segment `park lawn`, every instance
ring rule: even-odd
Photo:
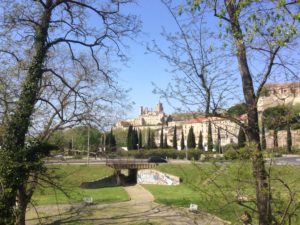
[[[121,187],[104,188],[92,189],[84,189],[80,188],[80,184],[85,181],[92,181],[100,179],[113,173],[112,169],[103,165],[65,165],[53,166],[49,166],[49,170],[50,170],[52,174],[58,176],[58,181],[63,190],[67,193],[68,197],[61,191],[56,188],[50,187],[39,187],[35,192],[33,198],[34,203],[38,205],[47,204],[56,204],[73,203],[82,202],[84,197],[93,197],[93,203],[128,201],[129,197],[126,191]]]
[[[182,179],[182,184],[175,186],[143,185],[155,196],[155,201],[162,204],[188,207],[192,203],[198,204],[199,210],[216,215],[223,219],[234,222],[238,222],[238,219],[245,209],[236,202],[238,195],[245,200],[251,201],[255,199],[254,181],[251,170],[251,164],[248,162],[232,162],[234,163],[223,165],[204,164],[176,165],[168,164],[157,167],[157,170],[178,176]],[[272,166],[271,174],[273,178],[281,178],[295,191],[299,191],[296,195],[296,201],[300,202],[300,167],[294,166]],[[274,201],[279,198],[278,205],[281,199],[287,199],[288,195],[287,190],[278,181],[272,181],[274,187],[273,192]],[[254,203],[248,203],[247,206],[254,207]],[[252,215],[255,224],[255,215]],[[277,206],[282,208],[282,204]]]

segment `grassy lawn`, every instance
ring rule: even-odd
[[[95,203],[106,202],[110,202],[125,201],[130,199],[127,193],[122,187],[103,188],[95,189],[84,189],[80,188],[80,184],[85,181],[93,181],[112,174],[113,170],[103,165],[60,165],[58,166],[53,166],[49,167],[52,173],[59,176],[59,182],[70,198],[68,198],[65,194],[58,190],[50,187],[38,188],[34,194],[33,199],[36,204],[53,204],[74,203],[83,201],[83,197],[88,196],[92,196]]]
[[[199,205],[200,210],[214,214],[226,220],[236,222],[245,208],[237,204],[237,196],[242,199],[248,201],[247,206],[254,207],[254,204],[250,202],[255,199],[254,181],[252,176],[250,163],[244,162],[236,162],[222,166],[209,164],[187,165],[173,165],[169,164],[160,166],[155,169],[181,177],[183,181],[179,186],[168,186],[146,185],[144,186],[155,196],[156,202],[169,205],[188,207],[190,203],[195,203]],[[300,197],[299,193],[300,189],[300,167],[288,166],[273,166],[271,172],[274,181],[272,181],[273,187],[274,207],[282,210],[285,206],[281,200],[288,198],[288,191],[284,188],[282,184],[274,179],[281,178],[289,185],[293,191],[297,191],[296,198],[299,205]]]

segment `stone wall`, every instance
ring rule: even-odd
[[[154,170],[147,169],[145,170],[139,170],[137,176],[137,183],[142,184],[148,184],[167,185],[179,185],[180,183],[180,178],[169,174]]]

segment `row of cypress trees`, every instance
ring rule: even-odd
[[[140,148],[148,148],[148,149],[157,147],[155,143],[155,135],[153,131],[151,131],[149,127],[148,129],[146,142],[143,146],[142,138],[143,139],[141,131],[136,130],[133,126],[129,126],[127,138],[127,146],[128,150],[134,150]],[[200,150],[204,150],[203,141],[203,135],[201,131],[200,131],[198,139],[198,145],[196,146],[196,138],[192,127],[190,127],[187,138],[187,149],[194,149],[197,147]],[[210,120],[208,124],[207,146],[207,150],[212,151],[214,147],[212,135],[212,128]],[[163,128],[162,126],[160,134],[160,142],[159,147],[163,149],[169,147],[167,141],[167,134],[164,135]],[[245,147],[246,138],[245,134],[242,128],[240,128],[238,136],[238,147]],[[217,139],[215,143],[215,147],[221,152],[222,151],[221,146],[221,141],[220,128],[218,128]],[[177,149],[177,127],[175,126],[173,135],[172,148]],[[185,143],[183,131],[182,130],[180,145],[181,149],[185,149]]]

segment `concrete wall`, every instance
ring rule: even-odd
[[[137,183],[142,184],[148,184],[167,185],[179,185],[180,183],[180,178],[176,176],[171,175],[154,170],[147,169],[145,170],[139,170],[137,176]]]

